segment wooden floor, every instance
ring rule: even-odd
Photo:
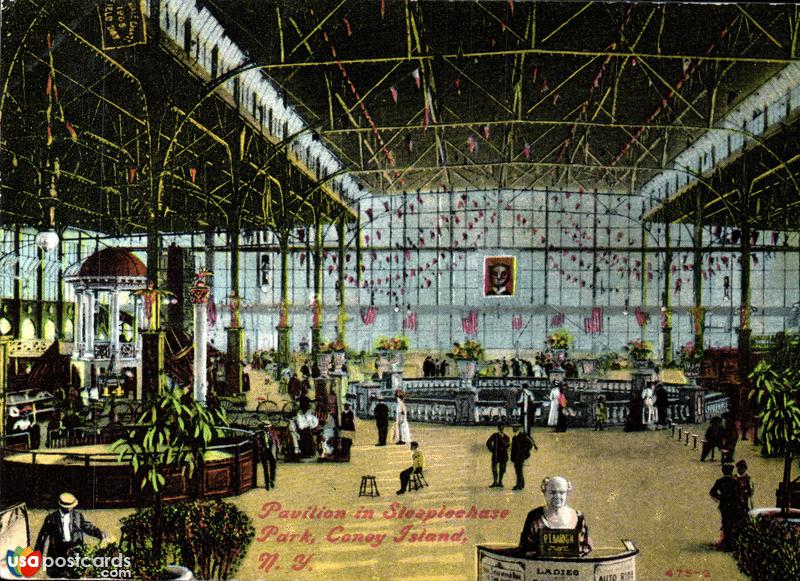
[[[251,516],[261,539],[253,542],[236,579],[434,580],[475,578],[475,545],[483,543],[516,543],[527,512],[543,502],[539,487],[542,476],[560,474],[571,479],[575,489],[569,503],[586,514],[595,547],[622,548],[620,538],[632,539],[641,551],[637,562],[638,580],[677,578],[679,569],[697,572],[690,577],[731,581],[741,578],[730,555],[715,551],[710,544],[719,536],[720,516],[708,492],[721,470],[717,462],[699,463],[699,453],[670,438],[666,432],[638,432],[572,430],[562,435],[543,431],[535,434],[539,449],[526,466],[526,489],[512,492],[514,477],[510,464],[501,489],[487,487],[491,482],[489,454],[484,445],[492,429],[411,424],[412,434],[425,454],[428,488],[397,497],[398,473],[410,464],[409,446],[375,447],[376,433],[373,422],[359,422],[350,464],[280,464],[276,489],[268,491],[261,488],[231,500]],[[756,506],[774,505],[774,490],[781,474],[781,462],[760,458],[747,442],[740,444],[739,456],[748,459],[756,488]],[[468,510],[473,506],[496,519],[417,518],[384,518],[401,507],[410,511]],[[118,519],[129,511],[87,511],[87,517],[118,537]],[[358,498],[361,475],[375,475],[381,497]],[[344,518],[303,518],[303,511],[332,512],[345,511]],[[32,512],[32,534],[37,533],[45,512]],[[413,533],[433,534],[434,541],[410,540]],[[302,512],[294,518],[281,518],[279,510]],[[373,511],[373,518],[357,518],[357,512]]]

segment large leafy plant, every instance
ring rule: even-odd
[[[203,457],[213,438],[223,436],[221,428],[227,424],[226,412],[221,408],[212,409],[195,400],[179,386],[172,390],[146,401],[136,424],[111,446],[112,450],[118,453],[120,462],[129,461],[146,497],[152,499],[159,523],[162,509],[162,493],[168,474],[179,474],[190,482],[190,490],[193,495],[199,489],[197,476],[202,474]],[[155,548],[159,551],[164,530],[159,530],[155,536]]]
[[[797,400],[800,395],[800,375],[796,368],[783,366],[778,362],[761,360],[750,375],[754,387],[749,394],[756,404],[760,421],[762,439],[768,453],[773,454],[782,453],[784,457],[783,487],[784,495],[780,500],[780,508],[787,512],[790,506],[790,495],[792,447],[800,437],[800,405]]]

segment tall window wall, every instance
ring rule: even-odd
[[[346,254],[339,257],[336,226],[325,226],[323,262],[323,336],[334,338],[338,309],[336,288],[339,262],[344,259],[349,343],[353,349],[370,350],[376,336],[407,333],[414,349],[447,349],[451,343],[473,336],[492,349],[542,349],[549,330],[567,327],[577,339],[577,350],[619,350],[629,339],[642,336],[660,345],[661,309],[668,292],[673,311],[673,341],[675,348],[692,338],[693,272],[702,268],[703,305],[707,307],[706,342],[714,346],[736,345],[740,300],[740,232],[731,228],[705,227],[703,231],[701,264],[695,265],[693,225],[640,224],[642,198],[601,192],[498,191],[417,193],[363,198],[360,203],[361,232],[348,229]],[[799,239],[796,233],[761,231],[753,234],[751,301],[754,311],[751,321],[754,334],[767,334],[798,326],[792,307],[800,301]],[[240,293],[244,301],[242,313],[249,349],[274,346],[278,316],[280,265],[276,238],[269,232],[242,232],[240,239]],[[313,228],[299,227],[292,232],[289,285],[293,346],[310,339],[313,284]],[[225,303],[230,289],[230,261],[227,235],[219,232],[212,237],[213,252],[205,252],[205,235],[164,236],[164,248],[173,242],[192,251],[195,269],[212,266],[214,297],[219,318],[210,336],[222,348],[230,315]],[[55,296],[58,273],[104,245],[130,246],[144,260],[145,239],[101,240],[84,233],[69,232],[64,236],[62,268],[45,268],[45,295]],[[516,258],[515,291],[512,296],[484,296],[484,274],[486,257],[511,256]],[[4,275],[0,289],[3,298],[13,297],[8,255],[13,253],[13,231],[2,231]],[[21,235],[22,262],[37,261],[32,231]],[[355,236],[362,238],[362,277],[358,287]],[[670,229],[672,261],[666,264],[666,228]],[[23,298],[35,298],[35,284],[22,285]],[[73,299],[67,284],[65,298]]]

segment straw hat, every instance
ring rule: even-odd
[[[59,505],[61,508],[70,509],[74,508],[78,505],[78,501],[76,497],[72,494],[67,492],[63,492],[59,497]]]

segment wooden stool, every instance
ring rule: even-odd
[[[422,472],[414,472],[411,476],[410,484],[409,488],[415,490],[415,491],[419,489],[424,487],[429,486]]]
[[[376,477],[371,475],[362,476],[360,487],[359,496],[370,496],[368,497],[380,496],[376,481]]]

